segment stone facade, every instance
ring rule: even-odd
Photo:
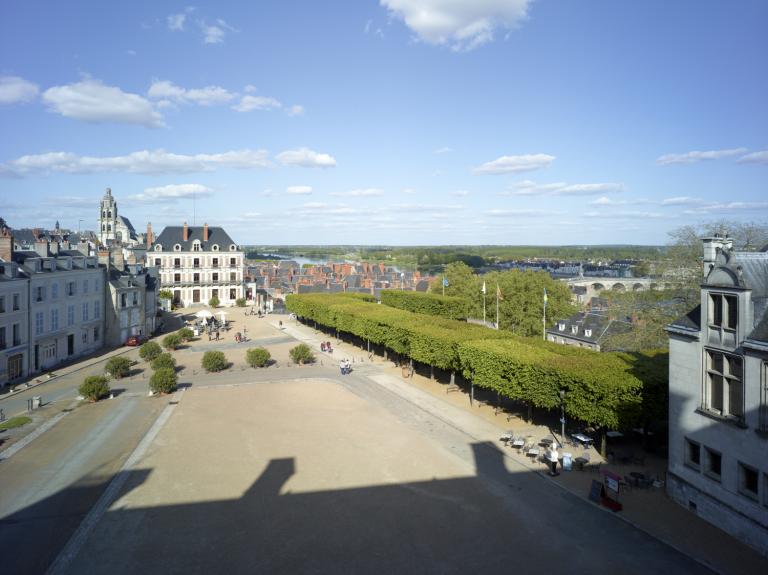
[[[23,378],[28,373],[29,349],[28,343],[29,331],[29,297],[29,279],[20,273],[18,264],[8,261],[0,261],[0,388]]]
[[[668,493],[673,499],[714,524],[768,555],[768,404],[768,252],[734,252],[727,238],[714,237],[704,239],[704,281],[701,288],[701,305],[668,327],[670,342],[669,458]]]

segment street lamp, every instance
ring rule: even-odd
[[[561,448],[564,444],[565,440],[565,424],[566,422],[564,408],[564,404],[566,392],[563,388],[559,392],[561,400],[561,420],[560,418],[561,426]]]

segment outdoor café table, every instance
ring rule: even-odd
[[[516,440],[515,438],[511,445],[516,448],[522,448],[525,444],[525,440],[522,438],[517,438]]]
[[[580,433],[575,433],[577,434],[572,434],[572,438],[583,444],[585,447],[590,445],[593,441],[593,439],[587,436]]]

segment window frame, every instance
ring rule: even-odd
[[[741,461],[737,461],[737,490],[739,494],[753,501],[759,501],[760,495],[760,482],[761,474],[759,470],[753,466],[745,463]],[[751,491],[745,487],[745,472],[750,472],[755,474],[755,490]]]
[[[722,482],[723,457],[722,453],[710,447],[704,446],[705,464],[703,471],[704,474],[711,479],[718,482]],[[713,456],[719,460],[719,471],[714,471],[712,468],[713,460],[714,462]]]
[[[687,437],[685,439],[685,446],[684,461],[685,465],[697,471],[701,471],[702,447],[700,443]],[[694,461],[691,456],[692,448],[695,448],[697,455],[696,459],[699,461]]]
[[[734,354],[711,348],[704,348],[702,392],[700,410],[723,418],[743,423],[745,415],[745,405],[744,356]],[[720,379],[720,391],[716,394],[713,390],[714,381],[718,378]],[[738,375],[734,369],[734,365],[739,365]],[[738,405],[738,411],[734,412],[733,405]],[[712,401],[719,396],[719,402]],[[720,367],[716,364],[720,358]],[[719,403],[720,407],[715,406]]]

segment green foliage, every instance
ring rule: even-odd
[[[161,299],[172,300],[173,298],[173,294],[171,290],[167,289],[163,289],[158,292],[158,298]]]
[[[82,384],[78,388],[78,392],[79,394],[92,402],[95,402],[104,397],[108,397],[110,390],[106,377],[102,376],[97,375],[86,377]]]
[[[0,430],[8,430],[20,427],[28,423],[32,422],[32,418],[24,416],[16,416],[18,417],[13,417],[4,422],[0,423]]]
[[[139,354],[142,359],[146,361],[151,361],[161,354],[162,352],[160,345],[153,341],[145,342],[139,349]]]
[[[120,379],[126,376],[130,373],[131,361],[125,357],[121,356],[116,356],[109,359],[106,363],[105,370],[109,375],[115,379]]]
[[[152,360],[151,364],[151,368],[156,371],[160,369],[175,369],[176,365],[176,359],[169,353],[162,353]]]
[[[467,317],[469,307],[464,299],[459,297],[445,296],[430,293],[396,290],[382,290],[381,295],[382,304],[411,312],[443,317],[451,319],[463,319]]]
[[[246,305],[246,299],[241,297],[242,298],[237,298],[235,302],[237,307],[245,307]]]
[[[162,345],[166,350],[172,351],[178,348],[182,344],[182,340],[178,333],[172,333],[167,335],[163,338]]]
[[[253,368],[267,366],[271,358],[271,355],[269,351],[262,347],[248,349],[246,353],[246,362]]]
[[[315,357],[308,345],[302,343],[294,347],[289,350],[289,355],[294,363],[300,364],[311,363],[315,361]]]
[[[150,389],[153,393],[164,394],[171,393],[176,390],[178,382],[178,378],[174,369],[168,368],[160,368],[155,371],[151,377],[149,383]]]
[[[223,352],[219,351],[208,351],[204,353],[201,363],[202,367],[208,372],[218,372],[228,368],[228,363]]]
[[[657,393],[663,381],[662,372],[650,358],[646,364],[638,364],[639,358],[626,354],[599,353],[584,349],[545,342],[538,338],[523,338],[508,332],[440,317],[418,314],[387,306],[368,303],[344,294],[293,294],[286,297],[287,308],[301,318],[310,319],[328,327],[352,334],[423,363],[444,369],[461,372],[480,386],[493,389],[505,396],[545,408],[560,406],[560,389],[567,390],[566,409],[571,417],[593,424],[611,427],[638,422],[645,414],[658,408],[659,401],[650,399],[646,409],[645,393]],[[654,379],[646,383],[653,368]]]
[[[218,297],[214,296],[209,299],[208,305],[212,308],[216,308],[220,305],[220,301]]]
[[[188,327],[184,327],[176,332],[180,338],[182,342],[188,342],[194,338],[194,331]]]

